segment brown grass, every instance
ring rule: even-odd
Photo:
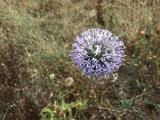
[[[0,119],[5,120],[38,120],[41,109],[46,106],[63,100],[67,103],[74,102],[72,101],[87,99],[88,103],[87,109],[82,113],[84,117],[79,119],[75,114],[75,119],[77,120],[86,118],[88,120],[158,120],[160,115],[160,104],[159,89],[160,83],[160,32],[159,28],[160,24],[160,17],[159,13],[160,7],[160,0],[149,0],[79,0],[1,0],[0,3],[0,92]],[[107,29],[120,36],[125,43],[126,47],[126,60],[124,64],[118,72],[119,76],[116,82],[111,82],[113,78],[91,82],[91,79],[82,74],[74,65],[69,57],[71,46],[76,35],[87,29],[92,27],[97,28],[102,28]],[[67,86],[67,82],[68,77],[72,78],[73,82],[71,86]],[[49,74],[54,74],[55,78],[51,79]]]

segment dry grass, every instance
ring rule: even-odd
[[[88,99],[88,105],[86,109],[82,114],[86,117],[80,118],[75,114],[75,120],[83,119],[92,120],[158,120],[160,116],[160,62],[160,17],[159,13],[160,7],[160,0],[149,0],[79,0],[0,0],[0,92],[0,119],[5,120],[38,120],[41,109],[47,105],[64,100],[67,104],[78,99]],[[125,43],[126,47],[126,62],[121,68],[118,73],[119,75],[116,82],[111,82],[112,78],[108,80],[94,81],[94,84],[74,66],[69,56],[72,43],[76,35],[87,29],[93,27],[104,28],[112,31],[121,37]],[[50,78],[50,74],[55,74],[55,79]],[[69,86],[70,79],[74,79]]]

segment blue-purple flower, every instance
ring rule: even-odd
[[[118,36],[115,36],[110,32],[104,29],[88,29],[88,30],[84,32],[80,35],[76,37],[71,53],[71,55],[72,59],[77,66],[82,70],[84,71],[84,73],[90,76],[95,77],[102,77],[107,76],[118,70],[121,65],[122,65],[124,58],[124,51],[125,47],[123,42],[120,40]]]

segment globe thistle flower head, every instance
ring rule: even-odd
[[[122,65],[124,58],[124,51],[125,47],[123,43],[119,38],[118,36],[115,36],[110,32],[106,30],[102,29],[88,29],[88,30],[84,32],[80,35],[76,37],[75,41],[72,48],[71,55],[72,59],[77,66],[86,74],[89,76],[96,78],[99,77],[104,77],[109,75],[118,70],[121,65]]]

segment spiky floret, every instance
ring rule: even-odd
[[[76,37],[75,41],[72,48],[71,55],[72,59],[77,66],[82,70],[84,71],[84,73],[90,76],[95,77],[102,77],[107,76],[118,70],[121,65],[122,65],[124,58],[124,51],[125,47],[123,42],[120,40],[118,36],[115,36],[110,32],[104,29],[88,29],[80,35]]]

